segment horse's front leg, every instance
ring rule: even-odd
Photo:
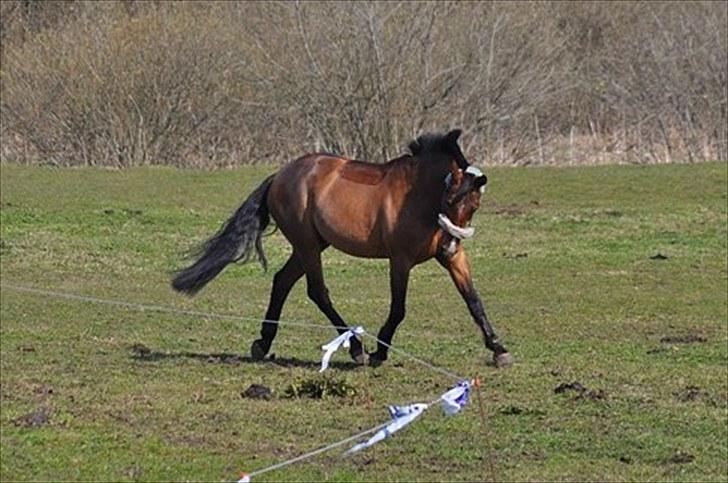
[[[376,353],[370,354],[370,364],[376,366],[384,362],[388,357],[388,351],[394,334],[398,326],[405,317],[405,307],[407,287],[411,264],[394,260],[390,260],[390,279],[391,301],[389,314],[385,323],[380,330],[378,334],[378,344]]]
[[[447,269],[453,281],[464,300],[475,322],[481,330],[487,348],[493,351],[493,359],[497,367],[505,367],[512,364],[513,359],[509,352],[500,342],[490,323],[480,298],[473,285],[468,260],[463,249],[461,247],[452,257],[442,254],[437,256],[438,262]]]

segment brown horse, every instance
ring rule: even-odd
[[[378,334],[378,349],[368,357],[359,340],[353,338],[349,354],[359,363],[379,364],[387,359],[388,349],[396,329],[405,316],[405,301],[410,270],[415,266],[434,257],[449,273],[480,330],[497,366],[507,366],[513,361],[505,347],[499,342],[472,282],[468,260],[460,241],[473,234],[469,223],[480,202],[481,193],[487,181],[486,176],[467,162],[456,142],[462,131],[456,130],[444,135],[422,135],[409,145],[411,153],[383,164],[366,163],[328,154],[310,154],[297,159],[263,181],[214,236],[203,245],[200,259],[176,275],[172,283],[176,290],[193,295],[232,262],[248,259],[254,250],[265,269],[266,262],[260,237],[272,217],[293,248],[293,253],[274,277],[269,304],[261,330],[261,338],[253,342],[250,353],[254,359],[262,359],[269,351],[278,329],[279,318],[286,298],[293,286],[302,276],[306,276],[308,296],[337,328],[340,334],[349,329],[332,304],[322,273],[321,253],[330,245],[352,256],[390,259],[391,304],[388,317]]]

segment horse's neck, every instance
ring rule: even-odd
[[[445,179],[450,170],[450,162],[436,161],[432,161],[430,162],[420,162],[418,167],[417,184],[429,193],[443,193],[445,186]]]
[[[415,196],[409,197],[409,202],[414,204],[412,207],[415,212],[419,212],[424,217],[430,218],[435,216],[440,210],[442,198],[445,188],[445,178],[449,170],[449,162],[438,162],[435,160],[425,160],[417,163],[410,172],[408,176],[411,188],[411,193]]]
[[[404,177],[409,183],[412,190],[418,191],[431,197],[436,193],[440,195],[444,192],[445,186],[445,179],[451,168],[452,161],[445,159],[427,159],[419,160],[415,159],[410,156],[404,156],[388,162],[392,168],[396,167],[400,169],[400,176]],[[436,202],[439,206],[440,199],[436,196]]]

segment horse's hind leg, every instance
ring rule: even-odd
[[[298,254],[306,274],[308,296],[335,326],[336,326],[340,335],[349,329],[345,322],[334,308],[330,298],[328,290],[324,282],[321,260],[321,251],[309,250],[304,253],[300,252]],[[351,338],[350,355],[359,364],[367,364],[367,355],[363,349],[361,342],[355,337]]]
[[[390,260],[390,279],[391,301],[389,314],[387,320],[378,333],[378,350],[374,353],[370,354],[370,364],[375,366],[380,364],[387,360],[389,347],[397,327],[401,323],[405,316],[405,307],[407,288],[411,264],[398,262],[394,260]]]
[[[267,354],[276,335],[278,330],[278,324],[266,321],[278,321],[285,301],[292,288],[305,272],[296,254],[292,254],[284,265],[274,276],[268,308],[261,329],[261,338],[254,341],[251,347],[251,357],[255,360],[260,360]]]

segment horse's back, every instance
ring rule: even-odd
[[[353,183],[374,186],[380,184],[391,166],[390,164],[378,164],[351,160],[343,164],[340,171],[340,175],[343,179]]]
[[[316,154],[302,157],[290,163],[277,174],[269,193],[269,209],[284,235],[295,245],[297,240],[302,244],[314,237],[352,255],[368,257],[387,257],[387,248],[382,234],[387,231],[390,221],[391,191],[388,187],[388,174],[392,167],[392,163],[382,164],[365,163],[327,154]]]

